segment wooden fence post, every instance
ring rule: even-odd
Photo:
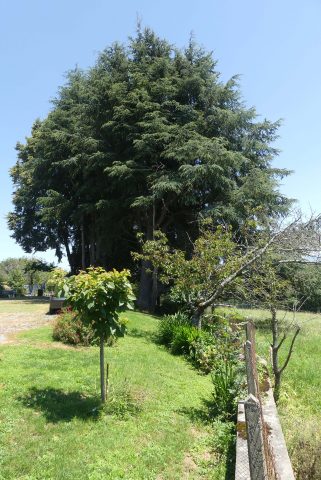
[[[250,394],[244,403],[246,423],[247,427],[247,437],[249,461],[251,480],[268,480],[263,440],[263,431],[261,407],[260,403],[256,397]]]
[[[255,349],[255,326],[253,322],[252,321],[248,321],[246,324],[246,339],[250,341],[252,344]]]
[[[253,351],[253,346],[251,342],[247,340],[244,346],[246,366],[247,377],[248,393],[258,398],[259,396],[256,367],[255,360],[255,354]]]

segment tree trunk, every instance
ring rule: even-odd
[[[146,261],[142,261],[141,268],[140,280],[139,295],[137,300],[137,304],[139,308],[143,310],[150,311],[152,306],[152,298],[153,280],[152,276],[149,272],[145,271],[152,268],[150,262]]]
[[[86,262],[85,247],[85,240],[84,223],[84,219],[82,220],[81,231],[81,258],[82,270],[85,270],[86,266]]]
[[[198,328],[200,331],[202,327],[202,316],[205,310],[199,307],[195,310],[195,311],[192,316],[192,324]]]
[[[96,227],[95,220],[95,216],[93,215],[91,216],[90,233],[89,251],[90,259],[90,266],[95,266],[96,264],[96,233],[95,231]]]
[[[151,300],[150,308],[150,312],[153,313],[155,312],[156,307],[157,303],[158,291],[158,269],[154,267],[153,269],[152,278]]]
[[[274,391],[273,393],[275,401],[277,402],[280,393],[281,379],[281,373],[279,367],[279,363],[278,352],[279,348],[278,343],[278,335],[279,337],[278,327],[277,312],[274,306],[271,306],[270,310],[271,314],[271,318],[272,340],[272,367],[274,378]]]
[[[137,305],[140,309],[145,310],[152,313],[154,311],[156,302],[156,298],[153,299],[154,282],[153,275],[150,271],[153,271],[153,267],[150,261],[143,260],[141,263],[140,284],[139,289],[139,295],[137,301]],[[149,223],[147,226],[146,236],[146,240],[151,240],[154,238],[153,223]],[[154,299],[154,304],[152,303]]]
[[[66,238],[64,242],[64,245],[66,252],[67,257],[71,272],[73,275],[75,272],[75,268],[72,253],[71,253],[67,237]]]
[[[100,338],[100,374],[101,394],[101,399],[102,403],[106,403],[106,392],[105,373],[104,354],[104,339],[103,334]]]
[[[279,371],[274,374],[274,389],[273,394],[275,402],[278,402],[280,394],[281,384],[281,372]]]

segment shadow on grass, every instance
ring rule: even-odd
[[[229,441],[227,449],[226,460],[225,469],[226,467],[225,480],[234,480],[235,478],[236,456],[236,430],[235,432],[235,437],[231,440]]]
[[[211,399],[202,399],[202,403],[200,407],[184,407],[178,410],[177,413],[187,416],[191,421],[197,423],[201,423],[205,425],[212,424],[214,420],[218,419],[223,421],[236,422],[236,412],[235,415],[222,416],[219,411],[217,407]]]
[[[157,333],[156,333],[152,331],[146,331],[135,328],[132,328],[128,331],[127,336],[135,338],[143,338],[147,340],[148,342],[157,343],[158,343],[158,340]]]
[[[216,456],[220,457],[222,454],[225,459],[225,473],[224,480],[235,480],[236,443],[236,415],[228,418],[222,418],[214,405],[212,400],[202,399],[202,404],[199,408],[193,407],[179,409],[177,413],[188,416],[192,423],[207,425],[214,425],[215,420],[218,420],[229,429],[231,428],[232,435],[226,435],[219,440],[213,438],[213,443],[212,447]],[[213,431],[213,436],[217,434]]]
[[[48,298],[50,297],[39,297],[35,296],[33,297],[19,296],[13,297],[15,298],[0,297],[0,300],[8,303],[17,302],[25,304],[49,304],[50,299]]]
[[[213,410],[213,404],[211,400],[206,399],[202,399],[202,405],[199,407],[184,407],[178,410],[177,413],[186,416],[194,423],[200,423],[206,425],[208,425],[212,423],[216,416]]]
[[[26,396],[17,398],[25,406],[42,412],[48,422],[56,423],[61,422],[68,422],[75,418],[86,420],[97,420],[99,416],[101,403],[99,398],[94,396],[86,397],[79,392],[76,391],[67,393],[62,390],[52,388],[40,389],[33,387]]]

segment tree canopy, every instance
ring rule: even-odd
[[[14,208],[8,217],[9,226],[16,241],[28,252],[54,248],[59,260],[65,251],[73,273],[89,265],[122,268],[131,266],[131,251],[137,248],[136,232],[142,232],[151,240],[156,229],[166,234],[170,244],[188,252],[191,240],[198,236],[200,216],[211,216],[217,224],[225,221],[237,227],[244,218],[254,216],[262,220],[284,214],[290,203],[278,190],[278,180],[290,172],[272,167],[272,161],[278,152],[272,145],[277,136],[279,122],[258,119],[255,109],[246,107],[241,97],[237,75],[226,82],[221,81],[213,56],[200,47],[191,39],[186,49],[180,50],[148,29],[138,28],[136,36],[129,39],[128,45],[113,44],[100,54],[95,65],[86,71],[76,69],[68,73],[66,82],[53,102],[52,109],[45,119],[35,121],[30,137],[17,145],[18,159],[11,172],[15,189],[13,198]],[[146,293],[145,304],[150,303],[151,278],[142,270],[141,289]]]
[[[35,284],[45,284],[50,272],[54,268],[53,264],[48,263],[42,259],[34,258],[29,259],[24,257],[20,258],[8,258],[0,261],[0,289],[5,286],[12,288],[19,294],[25,293],[25,286],[28,285],[32,288]]]

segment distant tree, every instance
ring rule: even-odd
[[[285,264],[280,270],[280,274],[283,279],[287,280],[291,283],[295,297],[290,298],[289,300],[291,304],[296,303],[302,306],[303,309],[317,312],[321,310],[321,270],[320,266],[313,263],[309,264],[292,263],[290,264]]]
[[[20,258],[10,258],[0,261],[0,277],[3,283],[17,290],[19,294],[25,293],[25,286],[45,283],[49,272],[54,268],[52,264],[40,259],[34,257],[30,259],[24,257]]]
[[[33,290],[34,285],[45,284],[49,276],[49,272],[50,272],[54,269],[54,265],[52,263],[48,263],[40,259],[35,259],[27,260],[24,269],[24,273],[28,284],[31,288]]]
[[[6,280],[11,271],[15,270],[19,270],[23,271],[25,267],[27,260],[28,259],[24,257],[20,258],[16,258],[10,257],[0,261],[0,275]]]
[[[25,286],[26,284],[26,280],[24,275],[22,271],[18,269],[12,269],[8,275],[7,282],[8,285],[14,290],[15,290],[18,295],[24,295],[26,292]]]

